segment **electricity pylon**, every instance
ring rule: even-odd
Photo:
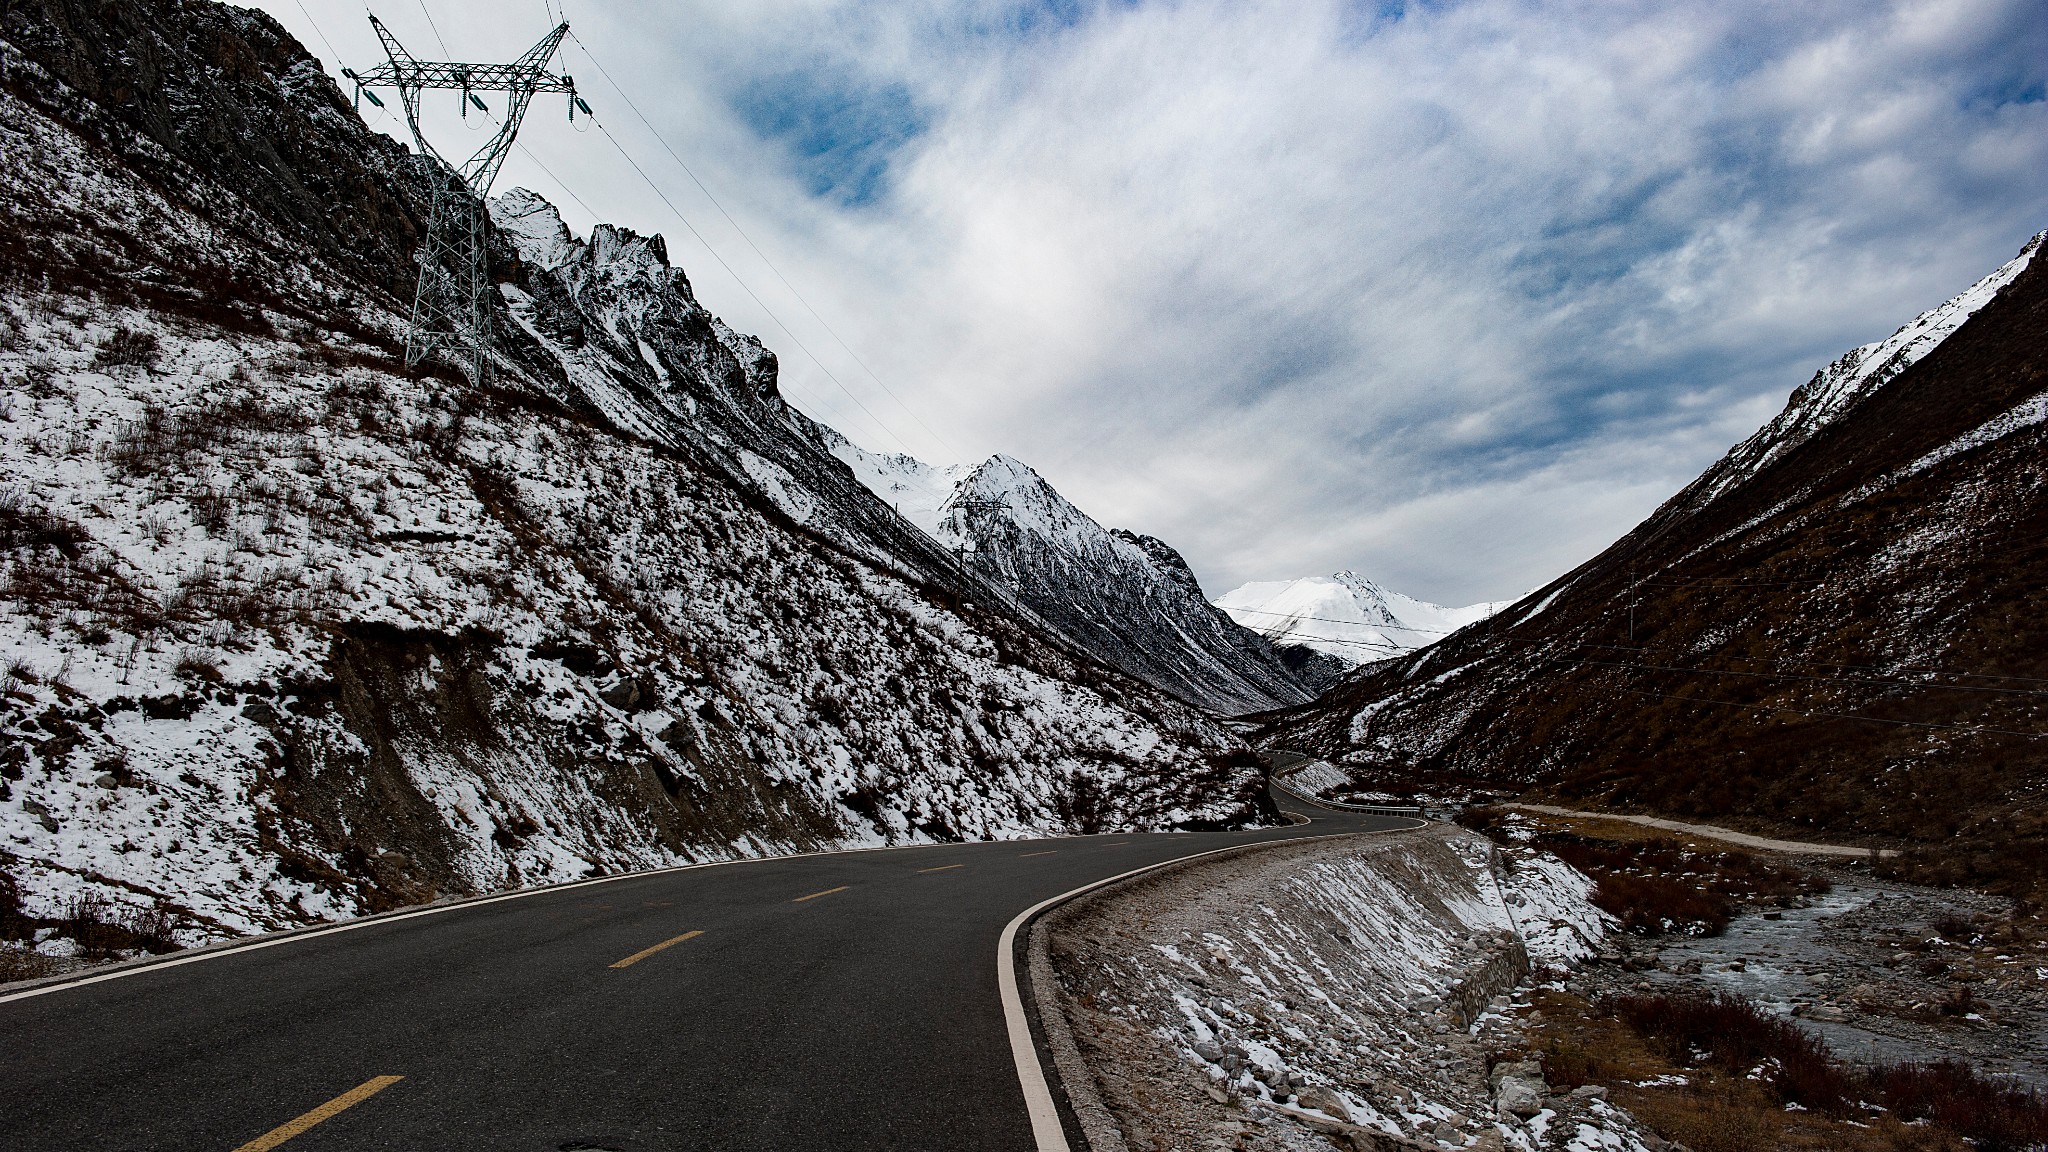
[[[953,549],[959,562],[965,567],[982,568],[981,552],[974,540],[966,534],[972,523],[970,517],[973,513],[994,511],[1006,508],[1008,504],[998,499],[954,496],[942,503],[942,510],[950,510],[949,517],[959,514],[963,539]]]
[[[547,72],[548,64],[570,28],[565,21],[510,65],[420,61],[411,56],[374,14],[369,18],[387,53],[388,61],[363,74],[343,71],[375,105],[383,106],[370,87],[394,86],[433,189],[428,235],[415,256],[420,268],[405,352],[408,367],[414,367],[438,352],[465,371],[473,384],[483,383],[489,361],[490,321],[485,199],[511,147],[535,93],[566,93],[572,121],[579,106],[587,116],[591,109],[578,96],[571,76]],[[426,139],[419,120],[421,93],[430,89],[459,91],[463,116],[473,108],[488,116],[489,109],[477,91],[504,91],[506,113],[497,132],[460,166],[444,158]]]

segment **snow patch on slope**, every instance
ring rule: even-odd
[[[2027,268],[2048,235],[2046,230],[2032,238],[2016,256],[1957,296],[1915,318],[1885,339],[1847,352],[1793,392],[1785,409],[1766,426],[1733,449],[1677,499],[1698,509],[1743,483],[1804,442],[1934,350]]]
[[[1052,625],[1104,661],[1198,705],[1229,715],[1306,701],[1310,694],[1266,643],[1211,607],[1186,562],[1162,541],[1105,527],[1067,500],[1029,465],[1000,453],[974,466],[933,466],[908,455],[873,453],[820,425],[816,438],[873,493],[980,573],[1000,583]]]

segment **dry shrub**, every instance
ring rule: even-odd
[[[77,896],[67,907],[58,925],[61,934],[79,943],[86,960],[106,960],[125,950],[139,949],[156,954],[178,951],[182,946],[175,941],[176,916],[172,911],[160,903],[149,908],[131,909],[122,907],[93,891]]]
[[[53,550],[69,558],[77,558],[82,545],[91,538],[81,525],[48,511],[34,507],[18,488],[0,489],[0,550]]]
[[[1711,935],[1723,930],[1744,901],[1788,903],[1800,895],[1828,891],[1826,878],[1782,862],[1737,850],[1699,850],[1667,836],[1651,834],[1610,839],[1575,831],[1542,830],[1523,842],[1555,855],[1596,881],[1594,903],[1620,919],[1627,930],[1643,934],[1677,933]],[[1506,845],[1518,842],[1508,834],[1511,815],[1506,809],[1476,805],[1460,812],[1457,822]]]
[[[1869,1078],[1877,1099],[1896,1114],[1912,1119],[1925,1119],[1968,1138],[1984,1152],[2015,1152],[2048,1146],[2048,1102],[2037,1092],[1982,1077],[1970,1065],[1946,1060],[1937,1063],[1892,1065],[1873,1070]]]
[[[153,333],[132,330],[126,327],[117,327],[97,348],[94,364],[98,368],[131,365],[154,369],[161,352],[159,340]]]
[[[39,954],[28,948],[0,942],[0,984],[17,981],[35,979],[54,974],[57,967],[56,961]]]
[[[178,675],[191,677],[207,683],[216,684],[223,682],[223,674],[219,666],[216,654],[202,649],[188,648],[182,651],[174,669]]]
[[[1705,890],[1688,881],[1657,875],[1610,873],[1599,877],[1591,899],[1599,907],[1617,917],[1625,930],[1642,934],[1678,932],[1713,936],[1724,930],[1736,911],[1735,900],[1724,894]]]
[[[22,912],[21,901],[18,884],[13,877],[0,870],[0,941],[28,938],[32,934],[33,924]]]
[[[1861,1101],[1877,1103],[1899,1120],[1924,1120],[1968,1141],[1981,1152],[2017,1152],[2048,1147],[2048,1099],[2033,1090],[1987,1078],[1963,1062],[1912,1063],[1853,1069],[1838,1061],[1823,1041],[1790,1021],[1770,1016],[1740,996],[1633,995],[1617,998],[1606,1006],[1674,1064],[1686,1066],[1710,1065],[1728,1076],[1758,1079],[1782,1103],[1792,1103],[1843,1118],[1868,1119]],[[1898,1139],[1912,1140],[1910,1129],[1900,1129]]]
[[[1822,1040],[1788,1020],[1767,1015],[1743,997],[1719,993],[1711,995],[1647,995],[1618,997],[1610,1008],[1671,1062],[1687,1067],[1705,1061],[1732,1075],[1750,1075],[1758,1071],[1782,1102],[1832,1112],[1842,1112],[1854,1098],[1854,1086]]]
[[[1649,1094],[1629,1100],[1629,1110],[1658,1131],[1695,1152],[1774,1152],[1783,1146],[1780,1127],[1769,1112],[1777,1108],[1760,1089],[1740,1082],[1697,1092]]]

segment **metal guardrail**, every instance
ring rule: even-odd
[[[1372,814],[1427,819],[1424,809],[1419,806],[1353,804],[1326,799],[1304,793],[1287,782],[1287,776],[1299,771],[1297,767],[1284,774],[1276,770],[1270,778],[1271,782],[1285,792],[1304,802],[1347,811],[1354,811]],[[1304,758],[1307,763],[1318,762]]]

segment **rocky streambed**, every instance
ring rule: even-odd
[[[1778,907],[1754,908],[1735,918],[1720,935],[1693,937],[1613,937],[1571,984],[1582,996],[1621,991],[1721,991],[1749,997],[1768,1011],[1797,1018],[1844,1058],[1868,1064],[1965,1060],[1985,1073],[2006,1075],[2033,1087],[2048,1088],[2048,943],[2010,930],[2012,910],[2004,900],[1965,891],[1934,890],[1874,878],[1865,870],[1830,864],[1821,868],[1833,882],[1833,891]]]

